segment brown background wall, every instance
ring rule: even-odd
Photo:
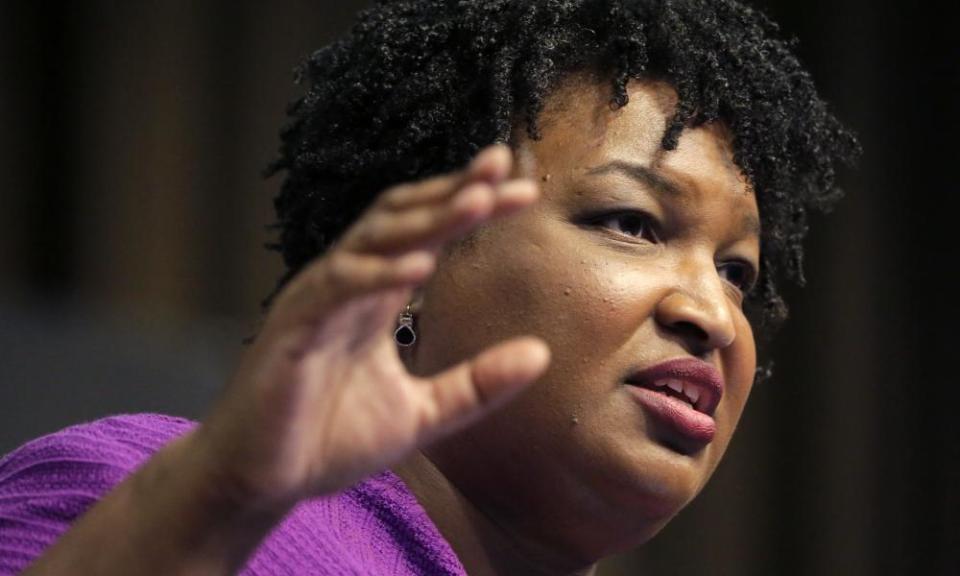
[[[257,321],[258,305],[280,273],[279,258],[264,250],[276,182],[258,176],[275,151],[285,103],[296,95],[291,70],[298,61],[345,29],[361,2],[253,1],[86,2],[52,11],[47,3],[1,0],[0,16],[0,453],[37,434],[109,413],[154,410],[200,417]],[[859,171],[843,175],[849,196],[834,215],[814,218],[807,259],[808,288],[788,293],[794,314],[775,346],[775,381],[756,389],[731,450],[704,494],[644,550],[609,563],[604,574],[957,574],[960,542],[960,445],[954,405],[960,383],[953,366],[957,303],[951,272],[957,261],[954,217],[947,204],[955,193],[958,62],[950,21],[930,3],[882,6],[867,0],[768,0],[759,4],[801,40],[801,55],[836,111],[860,132],[867,152]]]

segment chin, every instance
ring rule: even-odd
[[[648,437],[642,445],[626,454],[628,471],[622,475],[632,486],[642,503],[668,514],[675,514],[677,510],[687,505],[701,490],[712,472],[713,446],[708,445],[693,453],[683,452]]]
[[[697,493],[678,489],[653,494],[647,493],[637,497],[630,508],[625,506],[614,520],[615,530],[607,533],[608,539],[604,542],[596,542],[605,548],[598,558],[625,553],[644,545],[655,537],[696,497]]]
[[[670,513],[663,513],[647,516],[650,510],[645,508],[643,517],[635,513],[630,515],[629,510],[624,510],[623,514],[613,519],[601,529],[590,530],[590,536],[578,538],[575,544],[582,552],[581,556],[591,563],[613,556],[630,552],[644,545],[654,538],[663,530],[683,507],[673,509]]]
[[[607,532],[607,545],[621,549],[610,553],[622,552],[642,544],[654,537],[681,511],[694,500],[708,481],[713,469],[709,445],[695,455],[685,455],[649,439],[631,453],[621,453],[621,460],[599,476],[595,475],[599,468],[594,469],[594,492],[603,496],[606,519],[603,523],[613,528]]]

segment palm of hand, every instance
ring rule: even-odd
[[[302,380],[299,384],[310,397],[301,399],[299,414],[288,422],[295,429],[315,428],[315,433],[305,436],[294,434],[292,442],[305,444],[292,450],[308,459],[300,465],[306,469],[323,464],[307,472],[307,483],[322,490],[326,485],[345,486],[358,481],[370,470],[384,467],[401,457],[415,445],[426,421],[435,418],[429,382],[410,374],[400,359],[389,327],[396,317],[397,301],[404,302],[409,291],[402,290],[385,296],[375,295],[353,300],[335,313],[315,336],[312,348],[291,370]]]
[[[415,287],[431,275],[441,245],[489,218],[506,214],[530,204],[539,195],[535,184],[527,179],[500,183],[509,172],[510,153],[502,147],[480,156],[465,173],[439,177],[387,191],[326,255],[303,270],[279,296],[256,343],[245,354],[235,376],[201,429],[207,450],[241,499],[267,505],[290,504],[302,498],[340,490],[396,461],[426,442],[472,423],[513,396],[543,373],[549,362],[549,348],[537,337],[519,337],[495,345],[431,378],[412,376],[400,360],[392,335],[396,319]]]

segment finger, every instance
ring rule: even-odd
[[[424,444],[467,426],[508,401],[542,375],[549,365],[551,354],[549,348],[542,339],[534,337],[521,337],[500,344],[486,350],[472,360],[466,361],[428,380],[428,390],[422,413],[420,442]]]
[[[431,204],[448,199],[458,191],[465,181],[464,173],[445,174],[429,178],[420,182],[402,184],[389,189],[381,194],[375,203],[373,208],[391,212],[396,212],[420,206]]]
[[[349,299],[362,297],[371,293],[404,287],[409,288],[426,280],[435,270],[437,254],[433,251],[425,250],[411,252],[397,257],[357,254],[346,251],[337,250],[328,254],[301,272],[281,294],[273,310],[274,324],[281,326],[314,321]]]
[[[333,295],[334,299],[339,300],[343,297],[360,296],[375,292],[420,282],[433,272],[436,262],[436,256],[434,252],[424,250],[393,257],[387,257],[339,252],[335,253],[321,266],[311,287]]]
[[[512,169],[513,157],[511,149],[507,144],[498,143],[487,147],[478,154],[467,168],[467,178],[473,180],[480,180],[485,181],[492,185],[497,185],[508,177]]]
[[[397,254],[416,248],[435,248],[464,234],[486,220],[511,213],[534,202],[539,196],[539,186],[528,178],[505,182],[494,191],[487,183],[477,182],[462,189],[450,203],[409,209],[398,213],[382,212],[371,216],[361,223],[344,238],[342,244],[346,249],[363,253]]]
[[[526,178],[522,178],[505,182],[496,188],[496,203],[492,217],[499,217],[514,212],[531,204],[540,198],[541,190],[540,186],[534,180]]]
[[[467,168],[457,172],[432,177],[420,182],[402,184],[386,191],[376,200],[375,207],[389,211],[400,211],[449,199],[462,188],[472,182],[483,181],[493,185],[499,184],[509,175],[512,164],[512,155],[508,146],[504,144],[495,144],[484,149],[477,155]]]
[[[494,207],[494,192],[488,184],[478,182],[467,186],[450,203],[414,208],[398,213],[379,212],[364,220],[344,238],[342,245],[345,249],[361,253],[393,254],[406,251],[417,246],[435,246],[478,223],[492,212]]]

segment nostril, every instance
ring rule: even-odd
[[[699,341],[707,341],[709,338],[709,334],[702,328],[693,322],[685,321],[680,321],[673,326],[680,331],[688,333],[693,336]]]
[[[735,337],[735,323],[725,303],[710,304],[695,297],[687,291],[677,288],[670,291],[658,302],[655,314],[658,323],[676,335],[680,335],[687,345],[703,348],[703,353],[718,348],[724,348],[730,345]]]

